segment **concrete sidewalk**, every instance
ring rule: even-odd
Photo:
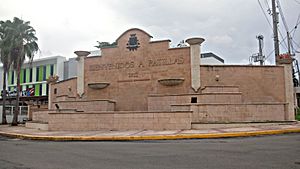
[[[288,122],[284,123],[245,123],[235,124],[237,123],[229,124],[202,124],[194,125],[196,129],[188,130],[166,130],[162,131],[144,130],[118,131],[106,131],[108,130],[95,131],[45,131],[34,129],[25,128],[23,124],[16,127],[5,125],[0,125],[0,135],[10,137],[24,139],[38,140],[61,141],[102,141],[106,140],[117,141],[150,140],[163,140],[186,139],[218,138],[235,137],[245,137],[252,136],[269,135],[291,133],[300,133],[300,122]]]

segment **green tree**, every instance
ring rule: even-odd
[[[99,49],[102,48],[114,47],[118,45],[117,44],[116,42],[111,43],[107,42],[101,42],[97,41],[98,45],[94,46],[95,47]]]
[[[9,28],[11,24],[11,21],[7,20],[9,21],[3,22],[5,21],[0,21],[0,59],[3,65],[3,83],[2,98],[3,103],[2,110],[2,124],[7,124],[6,115],[6,95],[7,97],[6,82],[7,72],[8,72],[12,63],[10,56],[10,47],[11,49],[10,39]]]
[[[34,28],[29,25],[31,23],[28,21],[24,22],[23,20],[16,17],[14,17],[14,18],[10,27],[9,26],[10,38],[11,42],[10,54],[12,61],[14,70],[16,70],[17,84],[17,88],[16,103],[14,112],[13,117],[12,125],[16,125],[18,124],[17,119],[18,121],[19,108],[20,86],[20,74],[21,68],[27,56],[31,62],[35,53],[39,50],[37,42],[38,38],[35,35],[36,32]]]

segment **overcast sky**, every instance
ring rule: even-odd
[[[273,50],[272,29],[265,18],[257,0],[104,0],[53,0],[49,1],[33,0],[0,0],[0,20],[12,20],[14,16],[19,17],[26,21],[30,21],[32,26],[36,29],[39,44],[41,51],[36,57],[44,57],[56,55],[61,55],[67,57],[76,57],[73,53],[76,50],[95,50],[96,41],[104,41],[113,42],[126,30],[133,27],[140,28],[144,30],[153,36],[153,40],[170,39],[172,46],[176,46],[180,40],[195,36],[199,36],[206,39],[202,46],[202,52],[212,52],[225,59],[226,63],[242,64],[247,64],[249,56],[258,52],[258,42],[255,37],[261,33],[265,38],[264,54],[269,55]],[[281,0],[281,6],[290,30],[295,26],[300,12],[300,0]],[[272,0],[260,0],[263,7],[270,21],[272,17],[266,12]],[[300,45],[300,26],[298,26],[293,37],[297,44]],[[268,63],[274,64],[274,53],[267,59]],[[282,21],[280,20],[280,29],[284,37],[286,36],[285,30],[282,25]],[[288,50],[282,44],[281,51],[283,53]],[[294,46],[299,51],[299,46]]]

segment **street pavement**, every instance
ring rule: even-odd
[[[194,129],[188,130],[165,130],[161,131],[147,130],[137,130],[117,131],[111,130],[89,131],[46,131],[35,129],[25,128],[23,124],[15,127],[7,125],[0,125],[0,135],[18,138],[36,140],[71,141],[69,140],[86,141],[117,140],[127,140],[131,141],[138,140],[156,140],[189,139],[212,138],[241,137],[267,135],[281,134],[290,133],[300,133],[300,123],[295,121],[296,122],[274,123],[248,123],[216,124],[201,124],[193,125]]]
[[[110,141],[84,142],[78,141],[74,142],[62,141],[57,142],[51,141],[41,141],[23,140],[12,138],[0,137],[0,168],[7,169],[106,169],[216,169],[220,168],[225,169],[300,169],[300,135],[299,133],[281,135],[257,137],[248,137],[212,139],[167,140],[137,141]]]

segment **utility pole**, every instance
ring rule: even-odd
[[[263,35],[259,35],[255,38],[257,38],[259,42],[259,52],[254,54],[251,57],[250,55],[249,61],[251,65],[254,62],[260,62],[261,67],[264,63],[265,57],[263,54],[263,39],[264,39]]]
[[[278,14],[276,10],[276,4],[275,0],[272,0],[272,10],[273,26],[274,42],[275,54],[276,66],[277,64],[277,59],[279,55],[280,51],[279,50],[279,45],[278,30],[278,22],[279,24],[278,18]]]
[[[257,38],[259,42],[259,51],[258,55],[260,64],[262,66],[264,61],[263,50],[262,52],[263,44],[263,37],[264,39],[263,35],[259,35],[258,37],[257,35]]]
[[[293,53],[291,51],[291,41],[292,39],[289,32],[287,32],[287,36],[288,48],[288,54],[290,54],[290,56],[293,56]]]

